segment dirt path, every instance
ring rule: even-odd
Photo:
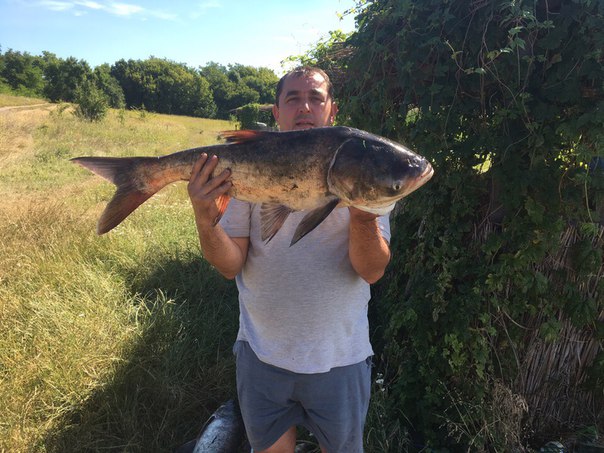
[[[45,106],[50,106],[53,104],[49,103],[41,103],[37,104],[25,105],[20,105],[10,106],[0,107],[0,113],[8,111],[23,110],[34,108],[37,108]]]

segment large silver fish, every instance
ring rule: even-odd
[[[72,160],[117,185],[116,193],[102,214],[97,226],[98,234],[106,233],[120,223],[141,204],[166,185],[179,180],[189,180],[193,165],[202,153],[218,156],[217,174],[227,167],[231,170],[232,189],[218,201],[222,216],[230,197],[261,204],[262,239],[268,242],[273,238],[291,212],[302,210],[309,212],[299,224],[291,242],[292,246],[323,221],[336,206],[351,206],[380,215],[390,212],[397,201],[426,183],[433,176],[433,168],[427,160],[398,143],[357,129],[346,127],[324,127],[298,131],[277,132],[242,130],[221,133],[228,143],[191,149],[159,157],[112,158],[108,157],[79,157]]]

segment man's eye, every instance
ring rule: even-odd
[[[286,103],[289,103],[297,101],[299,99],[296,97],[290,97],[286,99]]]

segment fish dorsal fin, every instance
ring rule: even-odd
[[[327,203],[327,204],[311,211],[302,219],[297,228],[291,241],[290,246],[293,245],[318,226],[331,212],[338,204],[340,200],[336,198]]]
[[[243,143],[255,141],[260,139],[268,132],[257,130],[233,130],[231,131],[226,131],[220,132],[220,137],[226,140],[227,143]]]
[[[219,213],[215,220],[215,225],[219,222],[223,215],[228,205],[230,200],[230,196],[227,194],[223,194],[216,199],[216,203],[219,211]]]
[[[295,212],[291,208],[277,203],[262,203],[260,212],[261,220],[261,239],[267,243],[271,240],[280,229],[291,212]]]

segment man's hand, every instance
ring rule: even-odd
[[[232,183],[226,180],[231,176],[230,170],[226,169],[213,178],[212,174],[218,164],[218,160],[216,156],[209,157],[204,153],[193,166],[188,185],[188,192],[195,214],[195,219],[202,251],[204,256],[221,274],[230,279],[234,278],[241,270],[246,260],[249,238],[232,238],[216,223],[226,208],[228,201],[227,191],[232,187]]]
[[[221,213],[221,204],[219,198],[227,193],[233,184],[227,180],[230,176],[230,170],[226,169],[217,176],[211,177],[218,163],[218,158],[215,156],[210,157],[204,152],[193,166],[188,185],[188,192],[195,214],[196,222],[199,227],[210,226],[214,226]]]

